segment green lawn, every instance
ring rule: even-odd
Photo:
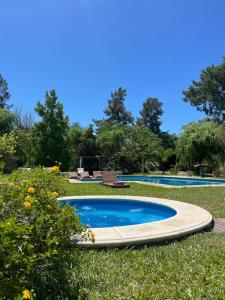
[[[81,277],[80,284],[81,299],[156,299],[225,299],[225,234],[218,234],[207,232],[191,236],[184,240],[166,244],[159,246],[151,246],[139,248],[132,248],[108,250],[82,250],[81,259],[82,263],[79,272]],[[169,189],[138,184],[131,184],[131,189],[112,189],[96,184],[85,184],[65,184],[66,191],[66,195],[137,195],[169,198],[184,201],[198,205],[210,211],[214,217],[225,217],[225,187],[214,188],[212,187],[194,188]]]

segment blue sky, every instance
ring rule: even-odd
[[[204,115],[182,101],[182,91],[188,87],[193,79],[198,79],[200,70],[212,64],[220,64],[225,53],[225,0],[86,0],[22,0],[18,1],[8,0],[0,0],[1,13],[0,24],[1,41],[0,50],[0,73],[7,79],[12,96],[11,101],[16,107],[23,107],[24,111],[32,112],[37,100],[44,100],[45,91],[55,87],[60,100],[64,105],[65,112],[70,118],[71,123],[78,121],[83,127],[91,123],[93,118],[102,118],[104,109],[111,92],[121,86],[126,88],[128,94],[126,102],[127,109],[137,116],[144,100],[148,97],[158,97],[163,103],[164,112],[162,129],[178,134],[183,124],[203,118]]]

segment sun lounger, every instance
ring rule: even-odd
[[[78,173],[74,171],[75,172],[69,172],[69,179],[79,179],[79,177]]]
[[[83,172],[81,172],[80,175],[80,179],[83,179],[90,178],[89,172],[87,171]]]
[[[117,172],[113,171],[103,171],[102,174],[102,180],[103,180],[102,184],[106,186],[108,186],[112,188],[125,187],[123,188],[127,187],[131,187],[127,184],[126,184],[122,181],[118,181],[117,176]]]
[[[190,177],[194,176],[193,175],[193,171],[186,171],[186,175]]]
[[[93,177],[96,178],[102,178],[102,172],[100,171],[93,171]]]

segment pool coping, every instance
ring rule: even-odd
[[[108,196],[98,195],[93,196],[70,196],[58,198],[59,201],[64,200],[79,199],[120,199],[137,201],[152,202],[168,206],[176,210],[177,214],[174,216],[164,220],[141,224],[125,226],[119,226],[103,228],[94,228],[93,231],[95,235],[95,242],[87,241],[82,241],[78,242],[78,245],[91,248],[96,247],[112,247],[127,246],[154,243],[169,240],[177,239],[195,232],[197,232],[207,227],[209,227],[212,222],[212,215],[204,209],[195,205],[179,201],[167,199],[149,197],[112,195]]]

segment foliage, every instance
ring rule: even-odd
[[[13,299],[17,295],[21,295],[24,290],[30,291],[33,289],[32,295],[36,294],[36,299],[73,299],[76,292],[76,280],[71,285],[70,278],[71,268],[78,268],[76,256],[76,262],[71,262],[71,248],[70,241],[71,235],[79,233],[82,229],[80,224],[78,216],[74,215],[74,210],[69,206],[62,207],[57,203],[56,199],[63,191],[61,178],[53,173],[40,168],[29,171],[18,171],[7,177],[0,185],[0,242],[1,246],[0,251],[0,299]]]
[[[10,96],[10,94],[8,90],[8,86],[7,81],[3,78],[1,74],[0,75],[0,108],[5,109],[5,108],[9,108],[11,106],[7,105],[7,101],[9,100]]]
[[[5,133],[9,133],[14,130],[15,124],[15,114],[10,111],[11,110],[0,108],[0,135],[1,135]]]
[[[218,121],[223,122],[225,121],[225,59],[224,57],[222,64],[216,66],[212,65],[201,72],[199,81],[193,81],[189,89],[183,92],[184,96],[184,101],[189,103],[194,106],[200,111],[205,112],[207,116],[208,116],[214,120]]]
[[[126,90],[121,87],[119,87],[117,91],[111,93],[111,99],[108,100],[108,105],[104,112],[107,117],[106,121],[110,121],[114,123],[117,123],[125,125],[133,123],[133,118],[131,113],[126,110],[124,102],[127,95]]]
[[[122,149],[122,153],[124,157],[130,158],[129,165],[136,165],[135,170],[144,173],[145,167],[147,162],[151,163],[151,161],[158,160],[160,159],[161,152],[162,150],[161,143],[160,139],[145,126],[140,126],[136,125],[131,127],[126,128],[126,143]]]
[[[151,98],[149,97],[143,104],[143,108],[140,112],[141,118],[138,118],[137,123],[137,124],[142,125],[143,125],[149,128],[153,133],[158,134],[160,133],[160,126],[162,122],[161,119],[160,119],[163,113],[162,107],[162,103],[156,98]]]
[[[4,134],[4,135],[0,137],[0,171],[11,171],[12,167],[13,169],[14,161],[14,155],[16,151],[17,140],[14,134],[12,133],[8,134]]]
[[[179,159],[182,164],[192,170],[194,163],[199,163],[206,162],[213,165],[215,162],[215,156],[218,154],[222,162],[224,156],[225,142],[224,140],[225,130],[224,126],[223,126],[211,121],[200,121],[195,123],[191,123],[183,128],[183,132],[179,136],[177,144],[177,154]]]
[[[71,155],[71,168],[74,169],[79,165],[79,161],[82,156],[82,165],[85,169],[90,171],[95,169],[95,170],[99,168],[98,161],[97,162],[96,156],[98,153],[98,149],[96,139],[97,139],[95,133],[94,135],[93,125],[90,125],[86,128],[81,128],[79,124],[75,124],[69,128],[69,144]]]
[[[103,128],[103,123],[99,130],[97,137],[97,142],[99,146],[99,148],[101,152],[101,157],[102,163],[104,166],[111,167],[115,169],[121,168],[122,167],[120,163],[120,153],[121,149],[125,142],[126,137],[125,134],[125,127],[120,124],[121,125],[113,125],[112,127],[104,126]]]
[[[169,162],[173,159],[175,158],[176,154],[176,153],[175,149],[170,148],[166,148],[168,149],[164,149],[162,152],[162,155],[161,160],[163,167],[163,173],[165,169],[165,167],[168,163]]]
[[[70,168],[72,169],[76,169],[79,164],[80,155],[80,151],[79,146],[81,142],[81,138],[83,134],[83,128],[77,123],[75,123],[71,126],[70,126],[68,134],[68,139],[70,152],[71,160]]]
[[[173,149],[177,148],[176,147],[177,136],[174,134],[170,134],[169,132],[161,131],[159,135],[160,139],[162,140],[162,144],[165,149],[169,148]]]
[[[64,116],[63,105],[57,100],[57,96],[55,90],[51,90],[50,92],[46,92],[45,101],[45,105],[38,102],[35,110],[41,118],[42,120],[35,124],[34,133],[34,164],[39,165],[47,166],[49,167],[55,164],[56,160],[57,161],[61,162],[63,170],[67,170],[69,166],[68,135],[68,118]]]

